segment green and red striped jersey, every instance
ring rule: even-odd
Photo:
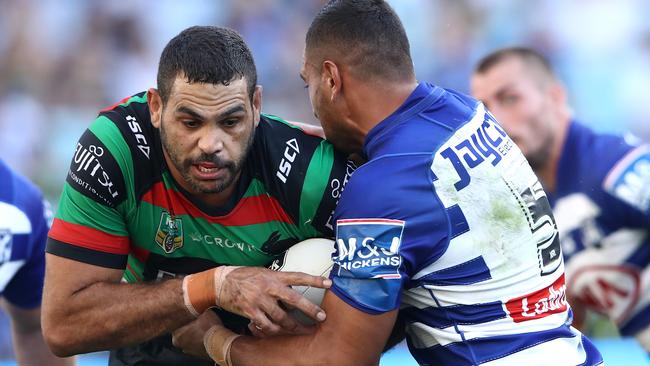
[[[69,170],[56,217],[49,235],[48,253],[103,267],[125,269],[124,279],[129,282],[155,279],[162,276],[193,273],[222,264],[263,266],[296,242],[312,237],[332,236],[331,217],[340,193],[355,166],[344,155],[335,151],[329,142],[311,135],[277,117],[263,114],[255,133],[253,145],[244,165],[233,196],[225,207],[208,207],[194,200],[174,181],[163,156],[159,132],[151,123],[145,93],[140,93],[108,109],[103,110],[79,140]]]
[[[331,218],[341,192],[355,166],[345,155],[335,151],[329,142],[309,134],[277,117],[263,114],[255,133],[253,145],[244,164],[232,198],[224,207],[209,207],[195,200],[174,181],[165,161],[158,130],[152,126],[145,93],[140,93],[102,111],[78,141],[49,238],[46,251],[51,254],[107,268],[124,269],[124,281],[131,282],[148,281],[198,272],[223,264],[234,265],[265,266],[292,245],[309,237],[333,237]],[[141,344],[112,351],[109,362],[113,366],[144,364],[169,365],[212,365],[181,352],[173,346],[168,334]],[[225,324],[235,330],[244,329],[247,321],[225,311],[217,311]]]

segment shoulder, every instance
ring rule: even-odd
[[[299,126],[274,115],[266,114],[262,114],[260,117],[260,121],[256,130],[255,141],[257,143],[275,144],[283,140],[287,141],[296,140],[291,144],[302,144],[307,143],[311,145],[320,144],[324,139],[308,131]]]
[[[278,201],[293,220],[301,225],[308,223],[317,228],[327,227],[340,192],[354,166],[348,164],[347,156],[335,150],[331,143],[317,136],[307,133],[300,128],[278,117],[263,114],[255,133],[255,139],[247,161],[247,171],[262,183],[267,192]]]
[[[301,128],[275,116],[263,114],[256,130],[250,160],[256,168],[254,173],[268,179],[272,178],[283,185],[293,179],[302,182],[314,158],[321,158],[327,161],[333,159],[336,154],[331,144],[319,137],[305,132]]]
[[[581,177],[577,183],[582,191],[605,202],[620,202],[646,213],[650,213],[650,169],[650,145],[646,144],[634,145],[629,144],[623,137],[609,134],[599,134],[579,124],[573,124],[570,131],[570,138],[567,142],[568,146],[562,159],[568,159],[571,163],[564,165],[570,168],[577,165],[579,168],[571,172],[564,171],[562,174],[574,175],[576,170]]]
[[[75,190],[101,204],[114,208],[128,197],[127,188],[134,186],[130,182],[135,182],[136,188],[143,185],[142,181],[149,181],[158,175],[154,169],[160,169],[160,146],[157,131],[151,124],[146,99],[146,93],[142,92],[126,99],[115,105],[100,111],[99,115],[79,139],[73,157],[68,174],[67,181]]]
[[[122,102],[100,111],[97,119],[91,127],[91,131],[108,139],[112,139],[125,143],[121,148],[127,147],[135,159],[144,158],[148,160],[152,159],[156,152],[154,144],[157,137],[157,131],[151,123],[146,92],[141,92],[123,100]]]
[[[416,153],[414,154],[403,154],[385,155],[370,161],[358,168],[351,176],[345,188],[337,210],[337,218],[364,217],[385,217],[381,215],[405,217],[409,215],[409,210],[413,211],[424,207],[433,208],[434,202],[434,191],[431,181],[430,169],[431,153]],[[418,208],[411,206],[417,201]]]
[[[620,158],[616,162],[607,173],[602,182],[602,189],[613,197],[626,203],[644,213],[650,216],[650,145],[647,144],[638,146],[628,151]]]
[[[449,89],[445,89],[438,101],[425,111],[424,116],[435,121],[439,124],[446,127],[450,131],[459,129],[469,121],[479,112],[485,115],[485,110],[480,102],[469,96],[459,92]]]
[[[32,227],[36,226],[44,220],[44,212],[45,208],[42,194],[39,188],[33,183],[25,177],[10,169],[7,165],[0,161],[0,186],[1,190],[0,199],[0,205],[2,213],[3,223],[8,223],[9,228],[13,233],[20,232],[26,233],[30,232]]]
[[[565,164],[565,168],[577,166],[581,175],[591,178],[588,183],[595,184],[604,180],[614,166],[628,153],[635,148],[626,142],[623,137],[611,134],[598,133],[579,123],[574,122],[570,126],[562,158],[567,160],[570,164]],[[563,171],[565,174],[570,172]]]

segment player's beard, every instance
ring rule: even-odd
[[[544,140],[538,149],[530,152],[525,155],[531,168],[537,173],[538,173],[547,166],[546,165],[550,163],[551,156],[551,152],[554,141],[554,137],[553,133],[548,133]]]
[[[160,134],[162,145],[175,168],[181,175],[184,181],[190,186],[192,193],[206,194],[215,193],[220,193],[232,185],[238,176],[249,153],[252,147],[255,132],[254,128],[245,144],[246,143],[243,153],[237,161],[223,159],[216,155],[203,154],[195,158],[182,159],[181,154],[178,150],[177,145],[170,141],[162,124],[160,125]],[[193,177],[190,171],[193,165],[206,162],[214,164],[218,169],[226,169],[227,172],[222,179],[216,180],[215,184],[211,186],[206,186],[205,182],[201,182]]]

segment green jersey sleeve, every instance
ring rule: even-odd
[[[133,170],[130,151],[119,130],[113,122],[105,116],[99,116],[78,141],[69,169],[57,212],[50,232],[46,251],[52,254],[103,267],[123,269],[131,246],[124,218],[127,207],[129,187],[126,183]]]

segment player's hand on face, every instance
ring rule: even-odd
[[[219,305],[224,309],[249,318],[252,322],[253,334],[265,336],[279,334],[302,334],[312,331],[292,317],[280,303],[284,303],[289,307],[297,308],[315,321],[320,322],[325,319],[325,313],[320,307],[312,303],[290,287],[295,285],[327,288],[331,287],[331,280],[322,277],[309,275],[297,272],[278,272],[259,267],[240,267],[229,273],[223,282],[219,300]]]
[[[206,310],[196,319],[184,326],[172,332],[172,344],[187,354],[209,360],[211,360],[204,346],[203,339],[206,332],[214,325],[222,325],[222,323],[218,316],[211,310]]]

